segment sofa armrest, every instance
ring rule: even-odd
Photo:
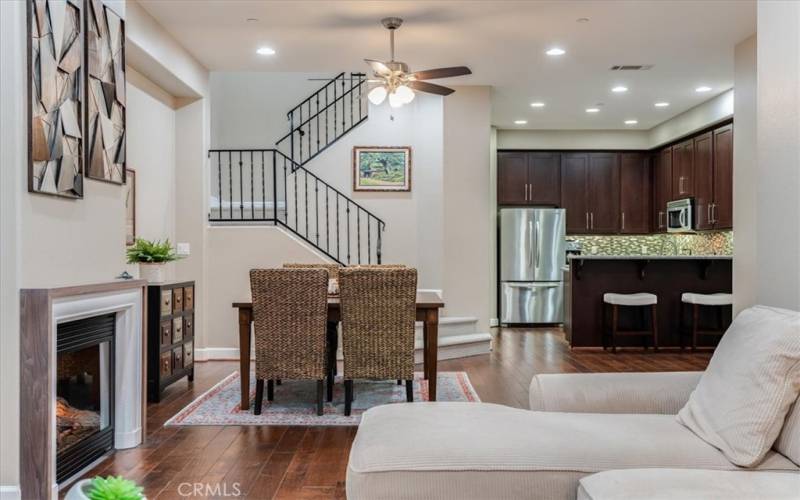
[[[676,414],[684,406],[700,379],[702,372],[658,372],[654,373],[600,373],[544,374],[536,375],[531,382],[529,393],[531,410],[557,412],[594,413],[639,413]]]

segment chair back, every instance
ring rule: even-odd
[[[323,269],[252,269],[250,275],[253,309],[255,350],[256,358],[255,367],[257,379],[310,379],[319,380],[325,377],[328,272]]]
[[[410,268],[378,268],[348,267],[340,270],[339,284],[340,290],[342,336],[344,359],[344,378],[349,379],[412,379],[414,370],[414,347],[416,308],[417,270]]]
[[[342,266],[338,264],[318,263],[285,263],[282,268],[289,269],[323,269],[327,270],[328,274],[328,279],[332,279],[334,280],[338,279],[338,274],[339,270]]]

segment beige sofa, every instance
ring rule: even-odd
[[[677,421],[674,414],[685,404],[702,373],[698,372],[663,373],[569,374],[537,375],[530,385],[530,411],[492,404],[452,403],[399,404],[377,407],[365,412],[351,451],[347,475],[348,499],[576,499],[581,479],[599,472],[621,469],[698,469],[712,475],[721,471],[742,471],[719,452]],[[785,498],[787,491],[800,491],[800,404],[794,404],[778,442],[783,453],[773,448],[754,470],[780,472],[780,481],[765,481],[775,489],[760,498]],[[583,498],[618,498],[601,494],[606,484],[588,483],[582,492]],[[641,480],[641,471],[627,481]],[[795,452],[791,459],[783,454]]]

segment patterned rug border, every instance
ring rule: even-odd
[[[240,372],[236,370],[228,375],[176,413],[164,423],[164,427],[197,426],[263,426],[267,425],[282,426],[356,426],[360,425],[361,416],[365,410],[358,411],[354,410],[350,417],[337,414],[335,419],[329,420],[322,420],[326,415],[319,417],[315,414],[309,417],[307,422],[298,423],[276,422],[269,421],[263,422],[250,421],[221,423],[195,422],[184,422],[202,405],[240,379]],[[474,388],[468,375],[465,371],[439,372],[439,376],[452,376],[460,388],[467,402],[481,402],[480,398]],[[415,382],[419,383],[418,390],[424,401],[428,400],[428,383],[421,379],[423,373],[415,371]],[[234,416],[238,413],[246,413],[239,409],[237,404],[229,413]],[[269,412],[265,412],[259,417],[265,420],[269,420],[270,416]],[[254,396],[251,390],[251,401]],[[438,385],[442,385],[441,379]],[[251,381],[253,377],[251,372]]]

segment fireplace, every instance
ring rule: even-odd
[[[116,314],[112,313],[57,324],[56,345],[56,399],[55,403],[56,423],[56,482],[62,483],[110,451],[114,448],[114,379]]]

